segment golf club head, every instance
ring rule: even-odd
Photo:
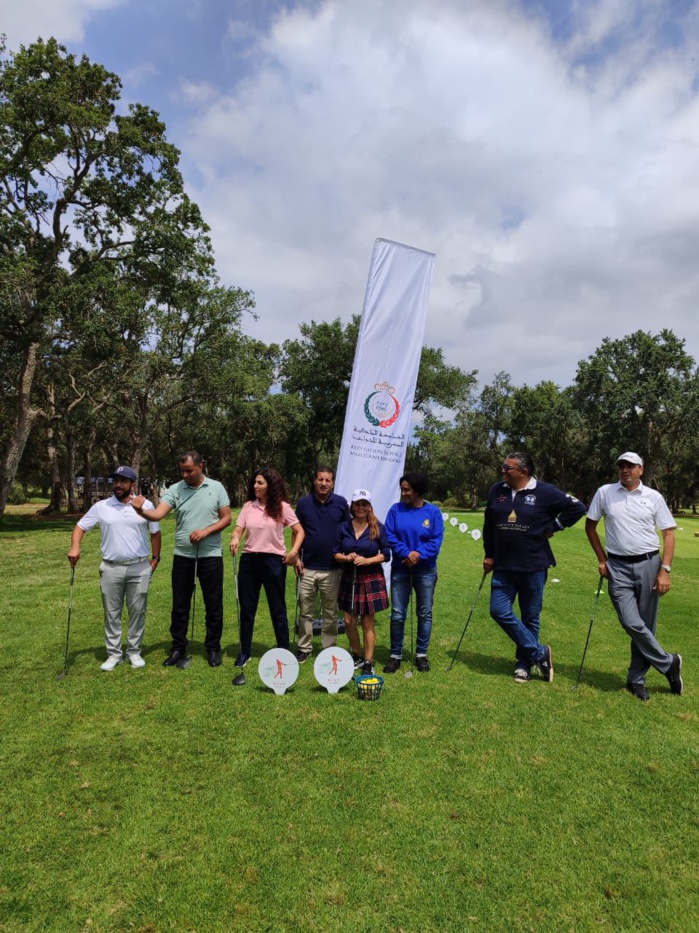
[[[62,671],[64,672],[59,673],[56,678],[57,681],[62,681],[66,678],[67,674],[67,671]]]
[[[188,656],[182,659],[177,662],[177,667],[181,670],[185,670],[190,668],[192,664],[192,656]]]
[[[242,686],[246,685],[246,679],[244,671],[240,671],[242,672],[236,676],[232,681],[234,686]]]

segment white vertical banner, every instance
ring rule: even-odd
[[[373,250],[350,387],[336,480],[336,491],[348,499],[354,489],[361,487],[371,491],[373,509],[382,522],[390,506],[399,499],[399,480],[404,468],[415,391],[424,337],[428,300],[435,260],[434,254],[384,239],[376,239]]]

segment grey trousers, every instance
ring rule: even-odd
[[[323,648],[331,647],[336,644],[338,628],[338,593],[342,568],[328,570],[305,570],[299,581],[299,628],[298,647],[300,651],[312,651],[313,619],[316,597],[316,593],[320,594],[322,612],[321,643]]]
[[[659,596],[653,589],[660,566],[660,556],[636,563],[628,563],[609,558],[607,564],[609,579],[608,586],[609,594],[622,626],[631,639],[631,661],[627,676],[627,683],[644,683],[646,674],[651,665],[664,675],[672,664],[672,655],[663,649],[655,637]]]
[[[124,602],[126,602],[129,620],[126,651],[128,656],[139,655],[145,628],[148,590],[151,577],[151,570],[149,560],[145,558],[137,563],[122,565],[102,560],[100,567],[100,586],[104,610],[105,642],[108,656],[122,657],[122,630],[121,619]]]

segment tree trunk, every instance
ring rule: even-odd
[[[92,454],[96,433],[94,427],[89,434],[84,451],[83,464],[84,483],[83,494],[83,511],[86,513],[92,504]]]
[[[2,519],[14,479],[23,454],[30,431],[39,411],[32,408],[30,400],[32,385],[37,366],[39,343],[34,341],[27,346],[17,385],[17,407],[14,427],[7,443],[0,462],[0,522]]]
[[[70,432],[66,439],[66,483],[68,499],[68,513],[75,514],[78,510],[75,483],[75,441],[73,436]]]
[[[61,506],[64,500],[64,484],[62,480],[59,461],[57,444],[55,430],[49,423],[46,428],[47,438],[47,453],[51,471],[51,494],[50,501],[47,507],[42,510],[42,514],[52,514],[60,511]]]

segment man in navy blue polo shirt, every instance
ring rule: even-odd
[[[342,572],[333,558],[333,548],[340,526],[350,519],[348,504],[344,498],[333,493],[334,481],[334,471],[326,466],[319,466],[313,480],[313,492],[301,498],[296,507],[296,514],[305,532],[302,556],[296,564],[296,571],[299,576],[299,630],[297,659],[302,664],[312,654],[313,618],[316,594],[320,595],[322,610],[321,644],[324,649],[336,645],[338,615],[337,602],[340,579]]]
[[[487,499],[483,535],[485,554],[483,569],[486,574],[492,572],[490,612],[493,618],[516,644],[515,682],[524,683],[530,680],[532,667],[536,665],[545,681],[553,681],[552,648],[539,642],[540,617],[548,568],[557,565],[548,540],[553,534],[575,524],[586,513],[583,504],[550,484],[538,481],[534,476],[535,468],[531,457],[527,453],[515,452],[507,457],[502,465],[503,481],[492,486]],[[514,614],[514,599],[518,600],[521,618]]]

